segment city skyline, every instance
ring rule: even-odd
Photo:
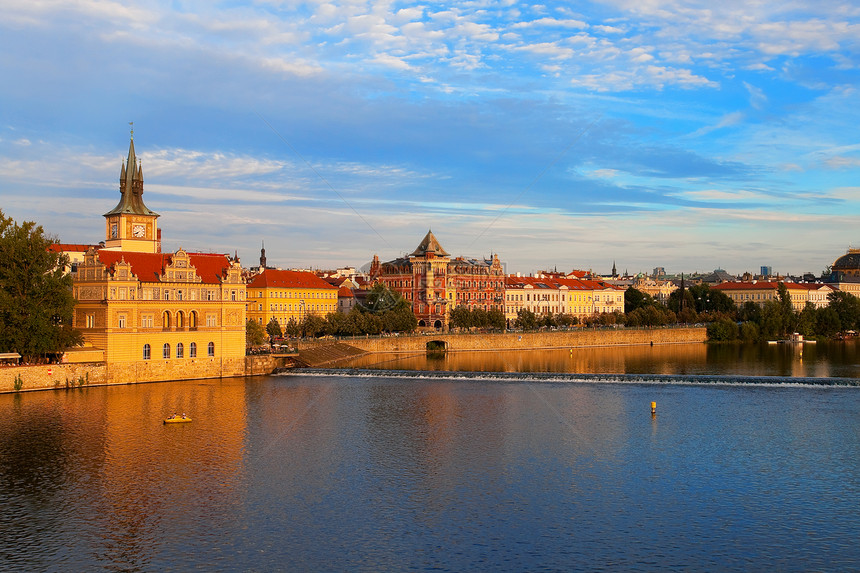
[[[725,269],[734,275],[768,266],[780,274],[818,273],[860,240],[855,230],[860,207],[860,144],[857,140],[860,10],[849,3],[823,6],[688,2],[634,2],[615,0],[598,4],[484,2],[426,4],[403,2],[235,2],[215,8],[204,2],[153,2],[138,8],[115,2],[6,2],[0,29],[0,73],[6,80],[0,94],[0,205],[7,216],[36,221],[66,243],[94,243],[105,238],[101,218],[118,200],[118,177],[133,120],[147,206],[159,213],[165,251],[179,249],[239,253],[245,266],[253,265],[264,240],[271,266],[317,268],[367,264],[375,253],[385,261],[411,251],[430,228],[453,256],[486,257],[498,252],[509,273],[572,268],[648,272],[661,265],[670,273]]]

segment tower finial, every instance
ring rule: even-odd
[[[132,141],[133,139],[133,132],[134,134],[133,127],[133,121],[131,122],[129,122],[130,128],[130,135]]]

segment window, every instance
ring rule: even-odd
[[[164,329],[169,329],[171,326],[171,320],[170,313],[166,310],[163,314],[163,323],[162,325]]]
[[[217,316],[214,314],[208,314],[206,318],[206,323],[207,327],[212,327],[217,326]]]
[[[176,322],[177,324],[177,328],[181,328],[180,329],[184,327],[184,315],[183,311],[178,311],[177,314],[177,318]]]
[[[86,315],[86,328],[94,328],[94,316],[95,315],[90,314]]]
[[[198,328],[197,327],[197,312],[195,311],[191,311],[189,315],[189,328],[194,329]]]
[[[236,291],[234,290],[232,291],[231,292],[231,299],[232,301],[236,301]]]
[[[192,342],[191,344],[190,342],[189,353],[189,357],[192,358],[196,358],[197,354],[197,347],[196,342]]]
[[[215,355],[215,347],[214,342],[209,342],[208,345],[208,356],[210,357],[214,357]]]
[[[177,299],[178,301],[182,301],[183,299],[183,289],[182,291],[181,289],[177,291]]]
[[[183,358],[184,356],[184,347],[182,343],[178,343],[176,346],[176,358]]]
[[[126,315],[122,314],[118,316],[118,327],[121,328],[126,328]]]
[[[141,327],[146,328],[152,328],[153,326],[153,316],[151,315],[143,315],[141,318]]]
[[[149,344],[145,344],[143,348],[143,360],[150,360],[151,358],[151,348]]]
[[[165,359],[169,359],[171,350],[170,349],[170,344],[166,342],[163,346],[163,358]]]

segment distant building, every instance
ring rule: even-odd
[[[420,327],[431,327],[439,329],[447,329],[451,310],[458,306],[488,310],[495,309],[502,310],[504,305],[504,269],[496,254],[490,259],[478,259],[459,257],[452,259],[449,253],[444,250],[432,232],[428,232],[418,246],[410,255],[382,263],[375,254],[369,274],[371,282],[379,282],[404,296],[411,305]]]
[[[247,286],[248,306],[247,317],[264,326],[273,318],[283,327],[292,319],[299,323],[308,315],[324,316],[338,310],[338,287],[329,283],[310,272],[272,269],[267,268],[251,279]]]
[[[752,302],[760,306],[771,300],[779,300],[778,292],[779,282],[775,281],[752,281],[748,282],[725,282],[711,287],[711,289],[721,291],[734,301],[736,305],[740,307],[747,302]],[[832,286],[825,284],[784,282],[786,287],[794,310],[799,311],[803,310],[807,303],[811,303],[818,309],[829,305],[828,295],[835,290]]]
[[[648,294],[656,300],[665,304],[669,300],[670,294],[680,287],[671,280],[660,280],[641,277],[632,284],[632,288]]]
[[[769,277],[773,276],[772,266],[761,266],[760,269],[760,273],[762,277]]]
[[[851,276],[860,277],[860,249],[849,249],[846,254],[838,258],[831,267],[831,270],[834,275],[843,276]]]

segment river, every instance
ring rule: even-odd
[[[209,571],[571,571],[860,570],[860,402],[855,345],[804,348],[760,349],[759,359],[738,364],[736,350],[705,350],[704,367],[683,349],[609,349],[581,352],[579,366],[571,366],[570,352],[515,357],[484,353],[435,359],[410,372],[400,360],[395,371],[361,369],[296,372],[281,376],[84,388],[0,396],[0,567],[5,571],[142,571],[199,569]],[[162,419],[174,412],[187,412],[193,422],[163,426]]]

